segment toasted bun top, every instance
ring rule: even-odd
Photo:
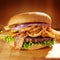
[[[52,21],[50,16],[44,13],[40,12],[26,12],[24,13],[18,14],[12,17],[11,18],[8,23],[8,26],[15,24],[19,24],[32,22],[43,22],[51,24]]]

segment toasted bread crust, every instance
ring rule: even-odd
[[[47,15],[47,14],[40,12],[28,12],[24,13],[18,14],[12,17],[11,18],[8,23],[8,26],[15,24],[27,23],[32,22],[43,22],[51,24],[52,20],[51,20],[50,16]]]

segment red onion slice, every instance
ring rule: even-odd
[[[49,27],[51,26],[47,23],[41,23],[37,22],[39,23],[30,23],[18,24],[14,27],[11,28],[11,30],[19,30],[28,26],[34,25],[43,26]]]

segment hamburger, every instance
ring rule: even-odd
[[[54,34],[52,27],[51,29],[51,24],[52,20],[50,16],[45,13],[41,12],[26,12],[24,13],[18,14],[12,17],[11,18],[8,23],[6,27],[5,25],[5,33],[6,34],[2,35],[2,39],[10,44],[10,46],[11,46],[17,49],[38,49],[46,47],[52,47],[54,43],[55,36],[55,32]]]

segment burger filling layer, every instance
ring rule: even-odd
[[[54,38],[55,38],[55,35],[52,29],[49,24],[46,23],[32,23],[31,25],[29,22],[28,24],[16,25],[16,26],[12,26],[12,27],[11,26],[9,31],[7,31],[8,33],[7,33],[7,36],[9,36],[7,39],[5,38],[5,40],[7,40],[8,42],[10,42],[10,40],[13,40],[13,45],[15,48],[21,49],[21,48],[28,48],[36,44],[41,44],[46,46],[52,46],[54,44]],[[9,44],[12,45],[12,43]],[[6,36],[5,36],[6,37]]]
[[[35,45],[40,45],[48,47],[52,47],[52,46],[54,43],[54,39],[50,40],[41,42],[33,43],[35,42],[25,42],[24,40],[22,47],[22,48],[26,49],[31,47]]]

